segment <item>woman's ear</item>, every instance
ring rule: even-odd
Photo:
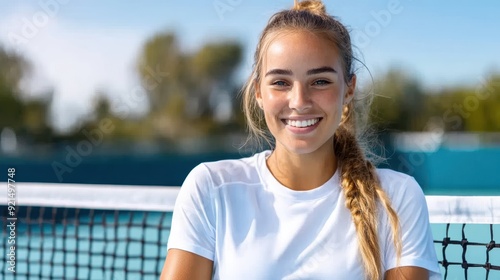
[[[348,84],[347,85],[347,89],[344,98],[344,105],[345,105],[349,104],[352,100],[354,96],[356,85],[356,80],[357,78],[355,74],[352,74],[351,78]]]

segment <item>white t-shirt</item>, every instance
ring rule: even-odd
[[[192,252],[213,261],[213,279],[231,280],[236,279],[262,280],[270,279],[365,279],[357,242],[356,231],[340,187],[338,172],[323,185],[309,191],[294,191],[280,184],[268,170],[265,160],[271,151],[266,151],[247,158],[199,164],[191,171],[182,186],[175,205],[168,247]],[[431,279],[441,279],[429,223],[427,207],[424,195],[417,182],[411,176],[385,169],[379,169],[378,173],[382,186],[389,196],[400,219],[403,249],[399,265],[422,267],[430,271]],[[396,266],[396,253],[393,245],[388,217],[381,206],[379,230],[379,238],[384,272]]]

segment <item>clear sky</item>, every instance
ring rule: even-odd
[[[32,81],[26,86],[34,95],[48,87],[55,89],[53,117],[60,128],[66,127],[87,113],[97,90],[105,90],[113,100],[137,85],[133,67],[141,46],[147,38],[158,32],[172,30],[176,32],[185,51],[195,50],[207,41],[215,41],[225,38],[235,38],[245,45],[245,59],[238,76],[241,80],[250,72],[251,59],[259,34],[270,16],[275,12],[292,5],[292,0],[281,0],[269,1],[259,0],[153,1],[120,1],[32,0],[20,1],[0,0],[0,43],[25,55],[36,66]],[[337,0],[325,2],[329,12],[339,17],[343,23],[351,28],[354,42],[371,72],[375,77],[394,65],[404,66],[427,87],[441,87],[460,84],[475,85],[491,71],[500,71],[500,1],[488,0],[477,2],[461,0],[425,1],[400,0],[362,1]]]

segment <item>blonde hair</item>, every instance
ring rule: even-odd
[[[396,249],[398,262],[401,254],[401,242],[398,217],[391,205],[390,199],[381,187],[374,165],[367,157],[367,152],[360,143],[364,143],[361,138],[366,129],[367,99],[355,99],[344,107],[341,122],[334,136],[334,147],[335,155],[338,159],[340,170],[341,186],[345,195],[346,207],[350,210],[357,234],[359,247],[366,276],[370,279],[379,279],[383,278],[381,256],[378,235],[378,205],[381,204],[388,214],[391,226],[394,245]],[[319,35],[333,43],[337,47],[341,60],[346,84],[350,84],[354,75],[353,64],[354,57],[349,32],[337,19],[327,14],[324,4],[320,1],[299,1],[295,0],[293,8],[276,13],[270,19],[261,36],[255,52],[253,70],[243,90],[243,109],[247,122],[250,138],[259,140],[263,139],[272,146],[272,138],[265,123],[264,116],[257,103],[255,96],[257,88],[261,80],[262,62],[264,54],[272,40],[278,35],[288,31],[304,30]]]

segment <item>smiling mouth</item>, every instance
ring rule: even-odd
[[[313,118],[315,119],[303,120],[294,120],[284,119],[283,122],[287,125],[294,127],[301,128],[312,126],[319,122],[322,119],[320,118]]]

